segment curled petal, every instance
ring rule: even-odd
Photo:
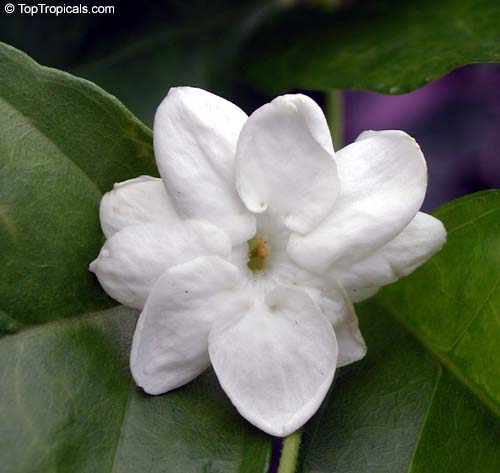
[[[319,106],[311,99],[303,95],[285,95],[278,98],[256,110],[249,118],[243,127],[238,142],[236,162],[236,185],[241,198],[250,211],[260,213],[269,210],[280,217],[288,228],[299,233],[305,233],[313,229],[330,211],[335,201],[338,187],[337,171],[333,156],[333,149],[330,134],[326,120]]]
[[[271,435],[285,436],[302,426],[318,409],[332,382],[337,360],[337,343],[331,324],[320,312],[308,295],[300,290],[279,286],[271,291],[264,300],[254,299],[254,303],[244,312],[229,318],[216,320],[210,333],[209,342],[210,359],[223,389],[241,414],[251,423]]]
[[[316,297],[313,298],[326,318],[331,322],[336,336],[338,347],[338,354],[337,367],[341,367],[360,360],[365,356],[367,351],[366,345],[359,329],[359,324],[358,319],[351,301],[345,290],[338,285],[332,284],[327,290],[324,288],[316,293]]]
[[[336,273],[335,277],[347,288],[367,287],[375,287],[389,284],[409,274],[423,264],[433,255],[441,249],[446,240],[446,231],[442,222],[430,215],[419,212],[406,228],[395,238],[368,257],[354,264],[347,269]]]
[[[427,184],[427,172],[424,158],[415,140],[405,133],[398,131],[383,131],[381,132],[365,132],[355,142],[336,153],[336,157],[341,189],[331,213],[317,228],[307,235],[292,234],[288,246],[288,253],[296,263],[316,273],[323,273],[334,268],[346,268],[353,263],[367,257],[397,236],[410,222],[415,216],[423,201]]]
[[[227,235],[222,231],[210,224],[198,221],[184,221],[171,225],[151,224],[135,225],[129,226],[117,233],[107,240],[98,257],[90,266],[90,270],[94,272],[103,288],[111,297],[127,306],[142,309],[151,289],[158,279],[169,267],[186,262],[199,256],[216,255],[228,259],[231,251],[231,244]]]
[[[103,196],[100,206],[100,216],[101,226],[106,237],[109,238],[114,234],[131,225],[142,223],[170,224],[178,221],[178,217],[166,192],[161,179],[148,176],[140,176],[140,177],[115,184],[113,190]]]
[[[178,87],[171,89],[157,110],[154,123],[154,145],[157,164],[165,185],[178,213],[181,218],[204,219],[224,229],[235,244],[249,240],[255,233],[255,219],[244,207],[236,192],[234,163],[237,140],[241,129],[247,118],[246,114],[234,104],[222,98],[200,89],[189,87]]]
[[[193,379],[208,367],[210,363],[208,352],[208,335],[213,322],[217,317],[223,317],[228,313],[237,313],[244,310],[244,304],[237,297],[241,274],[235,266],[215,256],[197,258],[189,262],[169,268],[160,278],[154,287],[140,316],[133,339],[130,361],[131,371],[137,384],[150,394],[160,394],[179,387]]]

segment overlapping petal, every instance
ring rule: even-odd
[[[338,357],[337,366],[343,366],[354,362],[364,357],[366,353],[366,346],[359,329],[357,316],[352,305],[353,299],[351,294],[346,290],[334,279],[321,278],[304,270],[285,258],[275,261],[272,268],[272,278],[276,283],[299,288],[308,294],[321,312],[331,323],[334,329],[338,346]],[[354,298],[359,294],[356,288],[353,292]]]
[[[292,234],[288,246],[289,255],[300,265],[317,273],[321,273],[334,268],[345,268],[354,262],[365,258],[397,236],[407,226],[417,213],[423,201],[427,183],[427,173],[425,161],[419,147],[413,138],[401,131],[383,131],[379,132],[364,132],[355,142],[336,153],[337,168],[341,184],[341,189],[331,213],[317,228],[307,235]]]
[[[441,221],[428,214],[418,212],[416,216],[402,232],[387,244],[368,257],[354,264],[342,271],[334,272],[337,279],[347,288],[351,289],[383,286],[391,283],[411,273],[424,263],[433,255],[441,249],[446,240],[446,231]]]
[[[170,224],[178,221],[178,217],[169,197],[166,192],[161,179],[148,176],[140,176],[140,177],[115,184],[113,190],[104,195],[100,204],[100,218],[102,230],[107,238],[128,226],[136,224],[145,223]]]
[[[304,424],[317,410],[332,382],[337,360],[337,343],[331,324],[321,313],[307,294],[299,290],[281,286],[272,290],[264,300],[255,298],[251,307],[230,318],[216,319],[209,337],[209,348],[210,358],[222,387],[238,410],[250,422],[271,435],[286,436]]]
[[[204,219],[224,229],[230,236],[234,244],[249,240],[255,233],[255,219],[245,208],[236,192],[234,164],[237,140],[241,129],[247,118],[246,114],[235,105],[224,99],[200,89],[189,87],[179,87],[171,89],[157,110],[154,123],[154,146],[158,168],[177,211],[181,218]]]
[[[221,230],[210,224],[199,221],[184,221],[172,225],[152,224],[133,225],[125,228],[107,240],[98,257],[90,266],[90,270],[94,272],[103,288],[111,297],[125,305],[136,308],[142,309],[153,286],[159,278],[169,267],[186,262],[199,256],[212,255],[217,255],[224,258],[229,258],[231,251],[231,244],[228,236]]]
[[[269,210],[280,217],[289,229],[301,233],[305,233],[313,229],[331,210],[336,198],[338,187],[337,173],[330,134],[326,120],[319,106],[311,99],[303,95],[286,95],[277,98],[254,112],[243,126],[238,142],[236,162],[236,185],[241,198],[250,211],[260,213]]]
[[[160,394],[178,387],[192,380],[209,366],[208,343],[209,330],[216,318],[245,311],[245,303],[238,295],[241,283],[238,270],[235,266],[216,256],[198,258],[186,263],[172,267],[163,274],[154,287],[140,316],[133,339],[130,363],[132,373],[137,385],[142,387],[149,394]]]
[[[321,311],[324,316],[328,319],[333,326],[337,341],[338,351],[337,367],[341,367],[360,360],[365,356],[367,351],[365,343],[360,331],[358,319],[351,301],[346,291],[338,284],[331,282],[329,285],[323,284],[319,289],[315,288],[309,289],[309,294]]]

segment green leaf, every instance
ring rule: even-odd
[[[131,337],[138,312],[121,306],[106,311],[49,323],[2,339],[0,346],[0,372],[2,376],[2,388],[0,392],[0,453],[3,473],[84,472],[144,472],[148,471],[176,473],[202,472],[265,473],[268,463],[269,439],[245,422],[224,395],[213,372],[206,373],[193,382],[166,395],[153,397],[145,395],[130,378],[128,364]]]
[[[382,304],[416,336],[430,352],[488,407],[500,417],[500,191],[488,191],[461,198],[442,207],[434,214],[444,222],[448,233],[448,241],[443,250],[413,275],[383,291],[380,298]]]
[[[365,359],[352,367],[337,380],[323,409],[307,427],[301,452],[301,472],[308,473],[396,473],[467,472],[496,473],[500,464],[500,449],[498,443],[500,425],[497,418],[468,391],[402,328],[396,324],[386,310],[375,302],[358,305],[357,310],[369,352]]]
[[[103,192],[110,190],[114,183],[143,174],[157,174],[153,156],[151,132],[128,112],[116,99],[90,83],[62,72],[40,66],[22,53],[4,44],[0,44],[0,262],[3,269],[0,279],[1,304],[0,331],[12,331],[22,325],[30,325],[115,305],[103,294],[88,270],[88,263],[97,256],[102,242],[98,214],[99,202]]]
[[[444,206],[434,213],[445,223],[448,231],[448,241],[443,250],[412,275],[385,289],[372,301],[365,302],[357,307],[362,330],[367,342],[368,354],[364,360],[348,368],[338,379],[321,411],[307,427],[301,459],[303,473],[385,472],[390,473],[469,472],[493,473],[500,471],[500,349],[500,300],[498,288],[500,276],[500,191],[488,191],[465,197]]]
[[[345,8],[329,14],[319,10],[300,10],[278,15],[266,29],[260,32],[246,60],[248,75],[254,84],[262,90],[277,92],[298,88],[318,90],[339,89],[364,89],[387,93],[404,93],[418,88],[442,76],[457,67],[471,63],[500,61],[500,30],[497,25],[500,15],[500,3],[496,0],[456,0],[405,2],[394,0],[381,0],[376,2],[346,2]]]
[[[136,387],[129,374],[128,358],[137,312],[121,307],[109,308],[117,303],[108,299],[88,270],[88,264],[98,253],[103,241],[98,215],[100,198],[114,183],[143,174],[156,174],[149,129],[132,116],[117,100],[90,83],[59,71],[42,67],[14,48],[0,44],[0,249],[1,280],[0,332],[5,334],[0,340],[0,446],[1,470],[6,473],[81,472],[137,472],[141,471],[261,473],[267,469],[271,438],[254,429],[240,417],[220,388],[214,375],[208,372],[189,385],[163,396],[150,397]]]

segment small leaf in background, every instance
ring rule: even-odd
[[[150,131],[114,98],[91,83],[59,71],[42,67],[14,48],[0,44],[0,262],[3,269],[1,279],[0,334],[7,334],[0,339],[0,453],[2,473],[167,471],[176,472],[261,473],[267,469],[272,439],[259,432],[240,417],[220,388],[214,375],[209,372],[196,381],[165,396],[150,397],[136,387],[129,373],[128,358],[137,312],[122,307],[108,308],[117,303],[106,298],[87,266],[98,254],[102,241],[98,212],[101,195],[117,182],[143,174],[156,174]]]
[[[319,414],[306,429],[301,459],[302,473],[354,472],[415,473],[476,471],[481,473],[498,472],[500,468],[500,387],[500,357],[498,349],[500,345],[500,303],[498,287],[500,272],[500,191],[486,191],[453,201],[433,213],[443,221],[448,231],[448,242],[440,253],[412,275],[385,289],[373,300],[357,306],[361,327],[369,349],[366,358],[343,373],[334,386],[330,397]]]
[[[253,45],[243,61],[250,79],[259,89],[275,93],[298,88],[317,90],[342,89],[363,89],[386,93],[403,93],[416,89],[458,67],[470,63],[500,61],[500,3],[496,0],[456,0],[407,2],[395,0],[382,0],[374,2],[359,1],[345,1],[345,6],[330,13],[320,9],[300,9],[277,15],[269,25],[257,34]]]

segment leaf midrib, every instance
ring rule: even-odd
[[[393,312],[391,308],[382,301],[379,301],[384,309],[385,309],[396,322],[403,326],[404,329],[414,337],[417,341],[439,364],[443,366],[471,393],[496,417],[500,417],[500,408],[487,398],[467,380],[454,365],[444,354],[448,352],[440,352],[431,344],[415,329],[407,322],[403,319],[399,317]]]
[[[129,381],[128,385],[126,402],[125,402],[120,423],[120,428],[117,436],[115,448],[113,454],[111,466],[110,473],[115,473],[115,467],[117,463],[118,456],[122,442],[124,432],[125,432],[129,417],[128,412],[130,407],[131,401],[132,396],[131,395],[135,388],[133,382]]]
[[[424,335],[418,331],[403,318],[397,315],[382,298],[379,298],[379,302],[390,315],[396,321],[407,331],[442,365],[471,393],[485,406],[486,406],[495,417],[500,417],[500,407],[488,398],[478,389],[472,385],[448,357],[447,354],[458,344],[474,321],[489,302],[496,289],[500,284],[500,274],[495,283],[493,283],[484,301],[480,303],[477,310],[468,322],[460,334],[459,333],[450,346],[444,347],[437,346],[428,341]],[[435,213],[437,217],[448,212],[452,209],[466,205],[472,200],[477,200],[496,192],[496,190],[488,190],[473,194],[453,204],[449,205],[444,209]],[[496,212],[500,212],[500,206],[483,212],[467,221],[447,229],[448,235],[489,215]]]
[[[59,144],[35,125],[31,118],[24,113],[11,101],[3,95],[0,96],[0,103],[14,113],[21,116],[32,129],[26,131],[16,142],[11,151],[19,144],[26,135],[35,131],[43,138],[58,150],[59,152],[58,156],[62,156],[67,161],[84,177],[93,190],[97,192],[99,196],[102,196],[102,192],[83,169],[63,151]]]
[[[413,450],[411,458],[407,468],[408,473],[412,473],[414,463],[417,453],[430,413],[438,388],[442,378],[443,368],[439,365],[437,365],[437,371],[436,375],[435,382],[432,393],[430,397],[426,412],[420,426],[415,444]]]

